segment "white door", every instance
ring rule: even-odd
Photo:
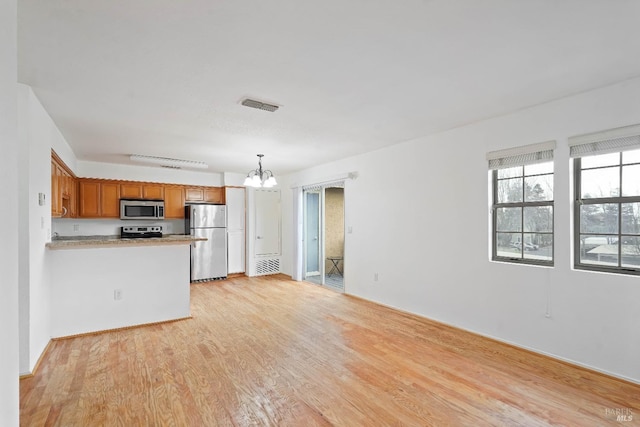
[[[280,237],[281,233],[280,226],[280,194],[279,190],[255,190],[255,234],[254,255],[258,256],[281,255],[281,250]]]

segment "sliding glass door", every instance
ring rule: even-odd
[[[304,275],[305,280],[318,284],[327,286],[339,291],[344,291],[344,190],[343,185],[316,186],[304,189],[303,193],[304,207]]]
[[[317,276],[321,276],[321,239],[321,227],[320,192],[304,192],[305,208],[305,234],[304,238],[305,244],[305,278]]]

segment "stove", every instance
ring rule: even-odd
[[[120,234],[121,238],[146,238],[163,237],[162,226],[122,226]]]

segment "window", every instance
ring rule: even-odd
[[[576,228],[575,237],[576,257],[575,261],[576,267],[586,267],[606,271],[615,271],[640,274],[640,150],[636,150],[591,156],[575,159],[576,206],[575,217]]]
[[[631,126],[593,134],[570,138],[569,143],[574,163],[575,204],[574,209],[574,264],[576,268],[630,274],[640,274],[640,126]]]
[[[553,224],[554,193],[553,188],[553,151],[556,142],[550,142],[522,147],[518,149],[488,153],[489,166],[492,171],[492,260],[542,265],[553,265],[553,245],[554,241]]]

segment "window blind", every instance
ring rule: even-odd
[[[517,166],[526,165],[545,162],[553,160],[554,152],[556,145],[556,141],[547,141],[540,143],[532,144],[508,149],[495,151],[487,153],[488,166],[490,170],[501,169]]]
[[[344,188],[345,182],[344,180],[338,180],[336,181],[331,181],[303,186],[302,189],[305,191],[312,192],[319,191],[324,188]]]
[[[570,137],[568,143],[570,150],[570,157],[575,158],[630,150],[635,149],[640,149],[640,125],[634,125],[588,134]]]

